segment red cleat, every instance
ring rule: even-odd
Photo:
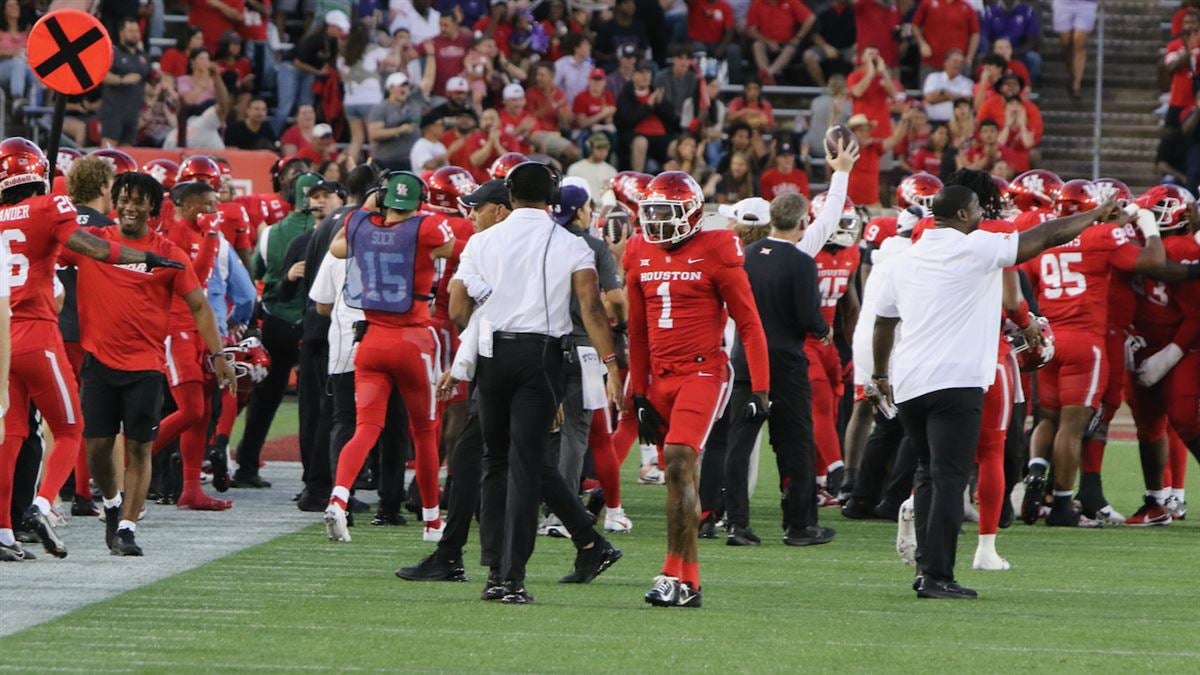
[[[824,488],[819,488],[817,494],[818,507],[824,508],[829,507],[839,507],[840,505],[837,499]]]
[[[178,509],[182,509],[202,511],[222,511],[230,509],[233,505],[233,501],[217,499],[210,497],[201,491],[198,490],[194,492],[186,492],[180,496],[176,504]]]
[[[1156,501],[1153,497],[1145,495],[1143,506],[1125,520],[1125,525],[1134,527],[1165,526],[1170,524],[1173,519],[1167,508]]]

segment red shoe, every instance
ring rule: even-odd
[[[825,507],[840,507],[840,504],[837,499],[824,488],[819,488],[817,494],[818,507],[824,508]]]
[[[1169,525],[1172,521],[1172,516],[1164,505],[1160,504],[1151,496],[1145,494],[1143,506],[1125,520],[1125,525],[1137,527],[1162,526]]]
[[[194,491],[185,491],[179,498],[176,504],[178,509],[182,509],[202,511],[222,511],[230,509],[233,505],[233,501],[217,499],[208,496],[202,491],[198,489]]]

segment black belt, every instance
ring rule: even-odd
[[[555,338],[544,334],[530,333],[524,333],[500,331],[493,332],[494,340],[516,342],[533,342],[546,343],[559,342],[560,338]]]

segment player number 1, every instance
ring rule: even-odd
[[[662,307],[658,323],[659,329],[669,329],[673,328],[673,320],[671,317],[671,312],[672,308],[670,292],[670,282],[662,282],[658,285],[656,293],[661,299]]]

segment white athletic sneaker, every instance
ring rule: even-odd
[[[639,471],[638,483],[645,485],[661,485],[665,484],[665,473],[655,464],[648,464],[642,466]]]
[[[445,527],[445,519],[439,519],[437,528],[430,526],[427,521],[423,530],[423,541],[429,543],[437,543],[441,541]]]
[[[330,541],[347,542],[351,542],[351,537],[349,533],[345,510],[334,505],[329,505],[324,513],[324,520],[327,536]]]
[[[557,516],[551,515],[545,518],[539,526],[537,533],[541,536],[548,536],[556,538],[569,538],[570,535]]]
[[[896,541],[896,552],[906,564],[912,566],[916,564],[915,556],[917,547],[914,516],[914,498],[911,496],[900,505]]]
[[[1187,502],[1174,496],[1168,496],[1164,504],[1173,520],[1184,520],[1187,512]]]
[[[983,535],[981,535],[975,554],[972,568],[976,570],[989,571],[1005,571],[1011,569],[1010,563],[1005,559],[999,556],[995,548],[994,535],[988,538],[989,542],[985,543]]]
[[[1111,505],[1107,505],[1096,512],[1096,520],[1100,521],[1106,526],[1117,526],[1124,525],[1126,521],[1126,517],[1117,511]],[[1170,507],[1168,503],[1168,511]]]
[[[604,531],[611,533],[629,533],[632,529],[632,523],[621,507],[607,509],[606,512],[604,526]]]

